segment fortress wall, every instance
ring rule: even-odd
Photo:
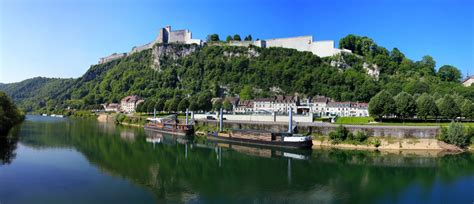
[[[187,39],[190,39],[188,35],[190,33],[185,30],[178,30],[176,31],[171,31],[169,34],[168,43],[174,43],[179,42],[183,43],[186,42]]]
[[[202,43],[203,42],[199,39],[190,39],[186,41],[186,44],[192,44],[201,45]]]
[[[313,42],[312,47],[312,52],[320,57],[325,57],[332,56],[340,52],[340,50],[336,48],[334,48],[334,41],[330,40],[326,41],[317,41]]]
[[[126,56],[126,53],[118,53],[120,54],[115,53],[111,55],[106,57],[100,58],[99,63],[100,64],[112,61],[118,59],[122,58]]]
[[[148,49],[152,48],[153,43],[147,43],[149,44],[144,44],[146,45],[138,46],[131,49],[133,50],[129,53],[131,54],[142,51]]]
[[[265,40],[266,42],[266,47],[270,48],[271,47],[281,47],[295,49],[299,51],[312,51],[311,46],[312,48],[312,36],[301,36],[301,37],[281,38],[271,39]]]

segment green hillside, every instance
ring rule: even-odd
[[[62,109],[69,107],[80,109],[90,108],[104,102],[118,102],[123,96],[135,94],[145,98],[163,102],[171,98],[178,102],[185,98],[191,102],[208,100],[212,97],[241,95],[245,98],[265,97],[279,94],[324,95],[342,101],[356,101],[367,102],[381,90],[388,90],[393,96],[403,91],[416,96],[423,93],[427,93],[439,98],[446,94],[454,94],[474,101],[474,87],[463,87],[459,82],[461,77],[459,71],[451,66],[442,66],[437,72],[435,62],[429,55],[418,61],[409,60],[396,48],[390,51],[378,45],[370,38],[350,35],[340,40],[340,47],[350,49],[357,55],[347,54],[325,58],[319,58],[311,53],[282,48],[273,48],[214,46],[196,47],[198,46],[177,44],[155,45],[153,49],[146,50],[105,64],[94,65],[79,79],[58,79],[34,78],[17,83],[0,85],[0,89],[11,95],[15,102],[26,111]],[[367,74],[364,63],[370,66],[375,63],[380,71],[378,79]]]

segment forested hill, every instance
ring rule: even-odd
[[[44,107],[48,106],[54,107],[50,100],[57,97],[61,93],[67,90],[67,89],[74,80],[75,79],[62,79],[54,78],[38,77],[28,79],[20,82],[7,84],[0,84],[0,90],[4,91],[8,95],[9,95],[18,106],[25,111],[37,110]]]
[[[340,47],[352,50],[355,54],[347,54],[324,58],[319,58],[311,53],[282,48],[274,48],[211,46],[198,47],[193,45],[171,44],[157,44],[152,48],[112,62],[92,66],[81,78],[70,80],[36,78],[13,84],[0,85],[0,89],[10,94],[20,107],[28,111],[62,109],[67,107],[78,108],[90,108],[104,102],[117,102],[124,96],[135,94],[144,98],[163,101],[169,99],[195,101],[207,100],[213,97],[239,95],[243,98],[267,97],[277,94],[324,95],[340,101],[367,101],[381,90],[386,90],[394,95],[403,91],[415,95],[427,92],[437,98],[447,94],[454,94],[474,101],[474,87],[464,87],[460,84],[461,74],[454,66],[441,66],[437,72],[435,60],[428,56],[418,61],[409,60],[396,48],[390,51],[378,45],[370,38],[350,35],[340,40]],[[377,77],[367,75],[368,69],[379,70],[381,74]]]

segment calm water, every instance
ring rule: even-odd
[[[74,120],[30,116],[20,127],[12,131],[8,140],[0,140],[0,203],[161,203],[165,202],[180,203],[381,203],[474,203],[474,155],[468,153],[435,157],[429,156],[412,156],[374,152],[330,150],[294,151],[275,149],[264,149],[245,146],[206,143],[205,141],[188,141],[154,133],[146,132],[139,128],[116,127],[112,124],[98,123],[93,120]]]

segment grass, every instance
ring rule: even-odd
[[[406,123],[400,122],[385,122],[369,123],[374,121],[374,118],[370,117],[339,117],[336,122],[335,124],[356,125],[374,125],[395,126],[440,126],[445,127],[449,126],[450,122],[443,122],[439,123],[431,122],[404,122]],[[474,122],[463,122],[464,127],[474,127]]]
[[[368,123],[374,121],[374,118],[370,117],[338,117],[336,121],[337,124],[370,124]]]

